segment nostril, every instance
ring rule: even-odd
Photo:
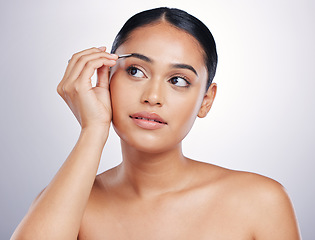
[[[162,103],[159,101],[152,100],[148,99],[150,100],[145,100],[142,102],[146,104],[155,105],[162,106]]]

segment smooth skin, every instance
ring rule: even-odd
[[[299,240],[300,236],[292,205],[283,187],[274,180],[255,174],[230,170],[186,158],[182,153],[181,142],[189,131],[196,117],[205,117],[210,109],[216,94],[217,86],[214,82],[206,92],[207,73],[203,59],[203,50],[192,36],[162,21],[157,24],[150,25],[134,30],[129,39],[117,49],[117,54],[136,53],[148,57],[150,61],[134,57],[118,59],[117,55],[106,53],[105,48],[92,48],[73,55],[66,70],[64,77],[58,86],[58,92],[69,106],[81,125],[82,129],[77,144],[61,168],[51,182],[35,200],[27,214],[13,234],[12,239],[94,239],[136,239],[206,239],[225,240],[229,239],[256,240]],[[102,151],[106,143],[111,121],[121,140],[123,162],[116,167],[96,176]],[[155,113],[162,117],[167,124],[158,129],[152,130],[137,126],[129,115],[142,111]],[[91,84],[91,77],[96,69],[98,74],[97,86],[93,88]],[[178,67],[178,64],[193,66],[197,74],[186,68]]]

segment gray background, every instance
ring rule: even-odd
[[[103,1],[99,0],[41,1],[2,0],[0,6],[0,69],[0,108],[1,112],[0,125],[0,157],[1,161],[0,176],[1,191],[0,206],[0,239],[8,239],[24,215],[35,196],[47,185],[71,150],[79,134],[80,128],[72,114],[56,92],[56,86],[61,79],[68,60],[73,53],[94,46],[110,46],[115,35],[127,18],[138,11],[163,5],[172,6],[184,9],[201,19],[211,30],[217,42],[219,61],[217,74],[215,81],[218,85],[218,93],[213,108],[207,118],[198,120],[184,143],[184,153],[192,158],[229,168],[255,172],[275,179],[284,185],[292,198],[304,239],[314,239],[313,229],[315,212],[314,170],[315,74],[314,60],[315,52],[315,3],[310,0],[262,0],[165,1],[127,0]],[[99,173],[121,162],[119,140],[113,130],[104,151]]]

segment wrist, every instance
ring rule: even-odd
[[[85,136],[89,138],[93,139],[93,141],[103,142],[105,145],[105,143],[107,140],[109,133],[109,129],[110,125],[106,126],[92,126],[82,127],[81,132],[81,136]]]

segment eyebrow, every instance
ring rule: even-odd
[[[197,72],[194,67],[190,66],[192,65],[184,64],[172,64],[172,67],[175,68],[187,69],[193,71],[191,72],[195,73],[196,76],[198,76]]]
[[[121,57],[127,58],[130,57],[134,57],[147,62],[151,63],[154,61],[148,57],[138,53],[132,53],[130,54],[122,55]]]
[[[130,53],[132,54],[121,55],[121,57],[126,58],[130,57],[134,57],[152,64],[153,60],[146,56],[138,53]],[[190,66],[192,65],[177,63],[179,64],[171,64],[171,67],[174,68],[186,69],[190,70],[197,76],[198,76],[197,72],[194,67]]]

